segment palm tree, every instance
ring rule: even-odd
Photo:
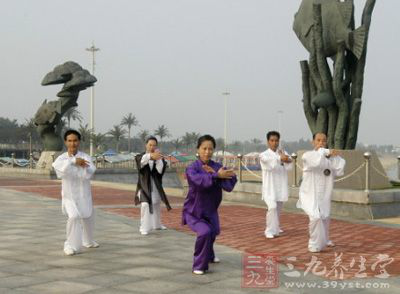
[[[171,141],[171,142],[174,147],[176,152],[178,151],[179,147],[181,147],[183,142],[180,138],[177,138]]]
[[[131,130],[132,126],[139,126],[139,123],[136,117],[130,113],[124,117],[123,118],[120,125],[125,126],[128,128],[128,152],[132,151],[131,150],[130,146],[131,142]]]
[[[216,141],[216,145],[218,149],[223,149],[224,145],[224,139],[222,138],[217,138]]]
[[[186,145],[186,152],[189,152],[189,148],[190,148],[193,142],[192,143],[192,138],[191,133],[187,132],[182,137],[182,144]]]
[[[65,133],[68,130],[67,123],[65,120],[66,119],[61,119],[59,123],[57,124],[55,128],[56,128],[56,133],[60,135]]]
[[[99,133],[95,134],[92,134],[91,139],[92,137],[93,145],[95,148],[96,152],[104,143],[106,138],[106,134]]]
[[[145,130],[141,130],[138,134],[138,136],[143,143],[145,143],[146,140],[149,135],[149,131],[144,129]]]
[[[38,136],[34,136],[38,133],[36,131],[37,127],[34,122],[34,119],[32,118],[30,119],[25,119],[25,123],[22,126],[24,130],[25,134],[26,132],[27,137],[31,137],[33,138]]]
[[[24,122],[23,126],[27,132],[32,132],[36,130],[36,126],[34,122],[34,118],[30,118],[32,119],[25,119],[25,124]]]
[[[116,143],[116,150],[118,153],[119,149],[119,144],[121,139],[123,139],[125,134],[126,134],[126,130],[122,129],[120,125],[114,125],[112,129],[108,131],[108,134],[112,136]]]
[[[73,108],[69,108],[64,114],[65,119],[66,118],[68,123],[67,124],[69,129],[70,127],[71,121],[78,121],[81,123],[83,119],[77,107],[71,107]]]
[[[191,132],[190,134],[193,146],[196,146],[198,140],[201,135],[199,134],[201,133]]]
[[[160,142],[161,142],[163,138],[168,137],[170,137],[171,136],[168,129],[165,125],[161,125],[154,131],[154,135],[159,137],[160,138]]]
[[[253,140],[252,138],[250,142],[255,145],[261,144],[263,142],[261,140],[257,138],[253,138]]]
[[[78,130],[78,131],[81,135],[81,140],[83,144],[82,145],[83,148],[86,148],[88,144],[86,144],[90,142],[91,131],[87,124],[84,125],[80,124]]]
[[[29,152],[31,155],[32,151],[32,147],[35,143],[35,142],[38,138],[38,134],[36,131],[37,126],[34,123],[34,119],[32,118],[30,119],[25,119],[25,123],[21,125],[22,128],[25,136],[28,138],[29,138]]]

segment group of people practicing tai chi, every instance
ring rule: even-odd
[[[188,225],[197,235],[195,245],[192,272],[198,275],[204,274],[208,269],[209,263],[217,263],[221,260],[215,255],[213,247],[216,237],[220,232],[218,208],[222,200],[223,191],[231,192],[238,181],[233,169],[229,169],[212,160],[213,153],[216,147],[216,140],[211,135],[203,135],[198,140],[197,147],[198,159],[188,166],[185,174],[189,187],[182,213],[182,225]],[[69,256],[78,253],[82,247],[96,248],[100,245],[93,239],[94,217],[90,180],[96,169],[90,156],[79,150],[81,134],[74,130],[69,130],[63,135],[67,151],[59,156],[53,164],[57,176],[62,179],[62,211],[68,217],[66,229],[66,240],[64,244],[64,253]],[[302,154],[303,174],[297,207],[303,209],[309,218],[309,234],[308,251],[319,252],[327,246],[335,246],[329,237],[330,203],[333,188],[334,178],[343,174],[346,161],[339,156],[339,151],[327,149],[327,136],[322,133],[315,133],[312,142],[314,149]],[[163,188],[162,180],[167,164],[158,147],[157,137],[149,137],[146,141],[146,150],[135,158],[138,170],[138,181],[134,199],[136,205],[141,204],[140,234],[147,235],[153,230],[163,230],[167,229],[161,222],[160,205],[163,201],[169,211],[171,207]],[[280,226],[280,215],[283,203],[288,200],[288,172],[293,166],[292,158],[283,150],[279,148],[280,134],[274,130],[267,134],[268,149],[260,155],[263,182],[262,187],[262,199],[266,202],[267,208],[265,237],[269,239],[279,236],[283,231]]]

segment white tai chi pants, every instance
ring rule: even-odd
[[[71,217],[68,218],[66,228],[66,240],[64,244],[64,249],[69,248],[77,252],[81,249],[82,245],[87,246],[92,244],[94,240],[93,241],[94,221],[94,210],[89,218]]]
[[[143,233],[147,233],[152,230],[161,228],[161,208],[160,206],[161,202],[159,201],[157,202],[152,204],[153,208],[153,213],[151,214],[149,210],[149,204],[146,202],[142,202],[141,205],[141,219],[140,232]]]
[[[273,209],[268,208],[266,215],[266,226],[265,235],[270,234],[275,236],[279,235],[280,227],[280,216],[283,205],[283,202],[277,200],[276,204],[276,208],[271,208]]]
[[[329,240],[329,229],[330,219],[329,217],[324,219],[320,218],[311,218],[310,216],[309,221],[309,241],[308,248],[311,249],[319,251],[324,249],[326,246]]]

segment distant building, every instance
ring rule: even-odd
[[[16,158],[29,158],[29,156],[30,148],[29,143],[21,143],[19,144],[0,144],[0,157],[11,157],[11,154],[14,153]],[[39,150],[32,146],[32,151],[35,150]]]

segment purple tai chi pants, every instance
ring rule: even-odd
[[[194,250],[193,270],[208,270],[208,263],[214,260],[215,254],[214,255],[213,245],[216,238],[217,234],[219,234],[219,224],[218,215],[216,214],[211,217],[204,217],[200,219],[194,219],[193,216],[186,216],[187,223],[192,230],[197,233],[197,237]]]

